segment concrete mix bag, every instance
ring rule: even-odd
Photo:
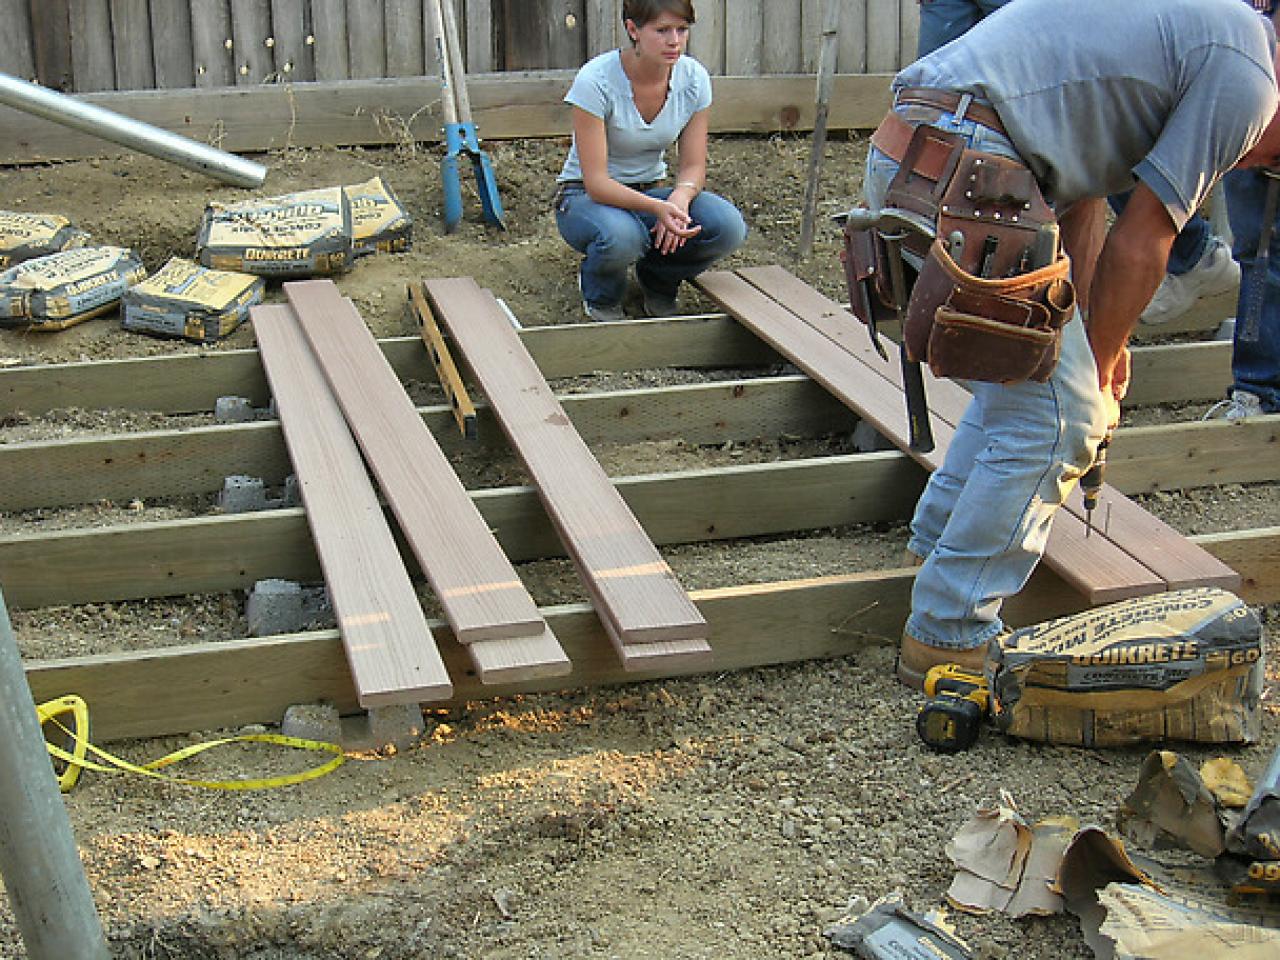
[[[297,278],[341,273],[349,268],[353,255],[353,238],[351,208],[346,192],[340,186],[254,200],[232,205],[213,202],[206,207],[197,242],[197,259],[204,267],[278,278]]]
[[[1256,614],[1241,599],[1219,588],[1194,588],[1123,601],[1018,630],[993,641],[988,667],[994,720],[1003,731],[1020,738],[1086,746],[1109,746],[1166,740],[1224,743],[1257,741],[1261,731],[1260,700],[1264,678],[1263,628]]]
[[[128,290],[122,300],[122,326],[128,330],[204,343],[217,341],[234,331],[243,321],[252,305],[262,301],[265,279],[242,273],[213,270],[181,258],[171,258],[157,273]]]
[[[65,217],[54,215],[23,213],[0,210],[0,269],[6,269],[22,262],[65,250],[87,246],[90,238],[86,232],[74,228]]]
[[[127,289],[145,278],[145,268],[133,250],[116,247],[91,247],[65,251],[26,261],[0,273],[0,325],[25,327],[41,330],[60,330],[114,309]]]
[[[396,253],[408,251],[412,244],[412,218],[380,176],[363,183],[342,187],[351,207],[354,248],[354,255],[358,257],[379,252]]]

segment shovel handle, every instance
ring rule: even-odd
[[[442,15],[441,0],[428,0],[425,7],[436,48],[442,86],[442,109],[446,125],[452,126],[458,124],[458,110],[453,72]]]
[[[457,105],[457,111],[460,122],[466,124],[472,124],[472,114],[465,79],[465,64],[462,57],[456,14],[452,0],[434,0],[440,5],[442,12],[446,47]]]

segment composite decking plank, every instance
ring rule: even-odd
[[[469,498],[443,452],[423,422],[358,314],[329,280],[284,283],[284,289],[312,349],[383,493],[460,642],[541,635],[546,626],[528,593]]]
[[[495,301],[469,278],[427,279],[425,290],[482,386],[498,419],[530,473],[548,511],[568,549],[610,635],[626,658],[659,656],[656,651],[633,649],[667,641],[689,641],[687,652],[678,644],[669,655],[705,655],[707,624],[574,427]]]
[[[719,272],[704,273],[698,283],[721,305],[835,394],[842,402],[873,423],[884,436],[931,471],[941,464],[969,396],[959,385],[925,374],[936,449],[926,456],[910,449],[906,435],[898,345],[884,339],[889,362],[881,361],[865,335],[857,336],[859,324],[847,311],[780,267],[743,269],[740,276]],[[1088,537],[1082,520],[1064,512],[1056,519],[1046,551],[1046,562],[1094,604],[1164,590],[1167,584],[1134,557],[1104,537]]]
[[[1117,566],[1099,537],[1106,538],[1161,580],[1167,590],[1208,583],[1234,589],[1240,578],[1216,557],[1194,544],[1107,484],[1100,493],[1099,516],[1105,510],[1112,521],[1100,530],[1095,523],[1091,534],[1079,489],[1069,497],[1054,526],[1062,528],[1053,540],[1049,563],[1069,562],[1091,571],[1094,576],[1119,577],[1111,586],[1089,593],[1099,603],[1147,592],[1145,576],[1126,582],[1131,565]],[[877,359],[862,326],[853,315],[781,267],[771,266],[739,271],[744,277],[775,297],[838,344],[873,364]],[[951,425],[959,424],[971,396],[958,383],[934,377],[926,371],[930,402]],[[901,389],[899,367],[881,362],[880,369]],[[1069,570],[1059,570],[1068,580],[1074,576]],[[1068,520],[1073,515],[1079,523]]]
[[[452,695],[452,684],[350,431],[288,306],[254,307],[255,331],[301,491],[316,548],[334,608],[360,704],[366,708],[399,703],[417,703]]]

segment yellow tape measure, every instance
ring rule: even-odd
[[[41,727],[51,724],[70,738],[70,750],[51,742],[47,742],[48,753],[65,765],[58,774],[59,787],[64,794],[74,787],[83,768],[108,773],[129,772],[178,784],[223,790],[257,790],[288,786],[312,780],[330,773],[345,762],[346,757],[338,744],[270,734],[246,734],[197,743],[142,765],[136,765],[89,743],[88,705],[79,696],[69,695],[36,706]],[[333,758],[307,770],[281,777],[224,781],[189,778],[156,772],[160,769],[215,747],[238,742],[269,743],[296,749],[335,754]],[[71,714],[74,729],[69,729],[60,718]],[[87,759],[88,753],[106,762],[101,764]]]

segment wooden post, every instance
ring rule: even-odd
[[[798,252],[800,258],[807,258],[811,252],[816,211],[820,170],[825,143],[832,79],[837,52],[837,43],[842,0],[826,0],[817,76],[816,112]]]
[[[30,960],[109,960],[108,949],[49,757],[3,599],[0,594],[0,811],[0,872]]]

